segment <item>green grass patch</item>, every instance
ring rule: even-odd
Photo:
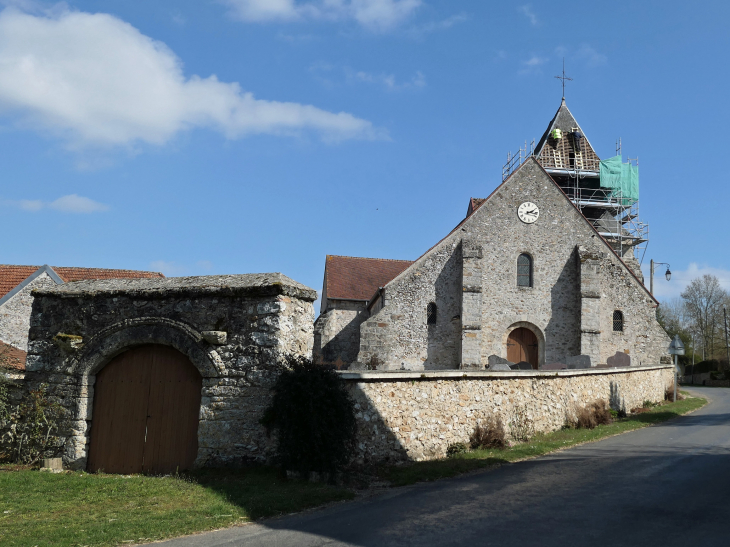
[[[73,472],[53,474],[7,466],[0,466],[0,544],[4,547],[108,546],[142,543],[228,526],[260,518],[293,512],[338,500],[353,499],[354,493],[344,488],[298,480],[286,480],[271,468],[254,468],[240,471],[224,470],[202,470],[183,477],[162,477],[102,475]]]
[[[594,429],[563,429],[552,433],[538,434],[528,442],[516,444],[512,447],[504,449],[475,450],[462,453],[446,459],[411,463],[406,465],[392,466],[381,469],[381,476],[395,486],[399,486],[451,477],[471,471],[497,466],[502,464],[539,456],[561,449],[619,434],[665,421],[698,409],[706,404],[706,399],[691,397],[685,393],[686,399],[677,402],[654,407],[650,411],[615,420],[612,424],[598,426]]]

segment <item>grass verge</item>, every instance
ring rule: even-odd
[[[51,547],[127,545],[174,537],[200,531],[221,528],[259,518],[293,512],[334,501],[354,498],[353,491],[329,485],[284,479],[275,471],[268,468],[254,468],[242,471],[220,470],[205,470],[182,477],[161,477],[106,475],[71,472],[56,474],[2,466],[0,470],[0,544],[4,547]]]
[[[380,470],[380,476],[395,486],[402,486],[419,482],[436,480],[454,476],[472,471],[539,456],[565,448],[615,435],[659,423],[695,410],[705,405],[707,401],[702,398],[695,398],[684,392],[685,400],[654,407],[650,411],[615,420],[612,424],[598,426],[594,429],[566,429],[544,434],[538,434],[528,442],[516,444],[512,447],[504,449],[473,450],[445,459],[412,463],[400,466],[391,466]]]

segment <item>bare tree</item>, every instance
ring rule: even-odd
[[[694,353],[696,349],[694,330],[694,323],[692,317],[688,314],[686,305],[684,300],[679,297],[663,300],[657,310],[657,318],[660,324],[671,338],[678,334],[686,348],[687,356],[691,350]]]
[[[693,280],[680,295],[684,301],[687,315],[693,324],[702,344],[705,358],[713,358],[720,348],[715,346],[715,342],[719,337],[718,329],[722,322],[722,305],[728,298],[728,293],[721,287],[718,279],[714,275],[706,274],[701,277]]]

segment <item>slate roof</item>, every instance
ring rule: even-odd
[[[95,279],[138,278],[164,278],[163,273],[155,272],[114,269],[88,268],[68,267],[51,267],[64,282]],[[43,266],[4,265],[0,265],[0,299]]]
[[[413,263],[413,261],[342,256],[334,255],[327,255],[325,269],[325,290],[327,299],[336,299],[369,301],[378,289],[397,276]]]
[[[4,342],[0,340],[0,356],[4,356],[6,360],[0,359],[0,370],[4,369],[17,370],[25,370],[25,366],[27,353],[26,352]]]

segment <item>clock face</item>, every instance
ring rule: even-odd
[[[522,222],[529,224],[534,223],[538,219],[539,215],[539,209],[534,203],[530,202],[523,202],[518,208],[517,212],[519,217]]]

